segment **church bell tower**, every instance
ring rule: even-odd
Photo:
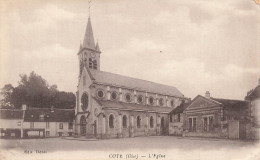
[[[79,70],[79,74],[80,76],[84,67],[84,66],[90,69],[99,70],[100,70],[100,57],[101,51],[100,51],[98,42],[95,44],[93,32],[91,22],[90,16],[88,19],[86,30],[85,32],[83,44],[80,44],[79,53],[78,51],[79,65],[80,72]]]

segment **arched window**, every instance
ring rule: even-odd
[[[93,68],[96,69],[97,69],[97,61],[95,59],[93,62]]]
[[[141,128],[141,120],[140,116],[137,116],[137,128]]]
[[[114,128],[114,116],[111,114],[109,117],[109,126],[110,128]]]
[[[93,68],[93,63],[91,58],[89,58],[89,68]]]
[[[154,126],[154,120],[152,116],[150,118],[150,128],[153,128]]]
[[[82,97],[81,98],[81,107],[84,112],[87,108],[88,106],[88,101],[89,101],[87,93],[83,93]]]
[[[125,114],[123,117],[123,128],[127,128],[127,116]]]

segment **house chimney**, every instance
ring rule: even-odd
[[[210,98],[210,92],[208,91],[206,91],[205,96],[206,98]]]
[[[22,109],[24,112],[27,108],[26,104],[22,104]]]

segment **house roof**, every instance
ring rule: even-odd
[[[112,73],[102,71],[94,70],[90,69],[91,74],[93,77],[95,82],[99,83],[106,84],[123,87],[132,89],[144,91],[166,95],[174,96],[179,97],[184,97],[184,96],[176,87],[160,84],[148,81],[135,78],[133,78]]]
[[[96,98],[94,98],[100,105],[101,103],[102,108],[107,109],[114,109],[123,110],[140,111],[152,112],[161,113],[168,113],[170,112],[172,108],[168,107],[151,106],[139,104],[127,103],[115,101],[104,100],[100,100]]]
[[[260,86],[259,84],[256,88],[250,91],[249,92],[247,96],[246,95],[246,99],[251,98],[259,98],[260,96]]]
[[[209,98],[216,101],[220,103],[226,107],[243,107],[247,106],[247,102],[246,101],[238,100],[227,99],[215,98]]]
[[[169,114],[176,114],[183,113],[183,111],[191,104],[189,103],[181,103],[181,104],[173,109],[172,110]]]
[[[0,119],[23,119],[23,111],[21,110],[12,110],[8,109],[7,111],[7,109],[3,109],[3,111],[1,108],[0,113]]]
[[[247,103],[246,101],[238,100],[229,99],[213,98],[214,97],[207,98],[203,96],[199,95],[195,97],[191,102],[185,109],[192,105],[195,100],[196,102],[196,99],[200,97],[201,98],[205,100],[207,100],[213,102],[214,104],[222,106],[227,108],[234,107],[238,108],[241,107],[247,107]]]
[[[30,108],[25,111],[25,114],[24,121],[31,122],[39,122],[43,121],[54,122],[72,122],[75,116],[75,111],[70,109],[54,109],[52,110],[48,108]],[[40,119],[41,114],[43,117],[43,119]]]

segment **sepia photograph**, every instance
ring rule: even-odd
[[[260,0],[200,0],[194,1],[182,0],[10,0],[0,0],[0,160],[70,160],[202,160],[260,160],[260,13]]]

